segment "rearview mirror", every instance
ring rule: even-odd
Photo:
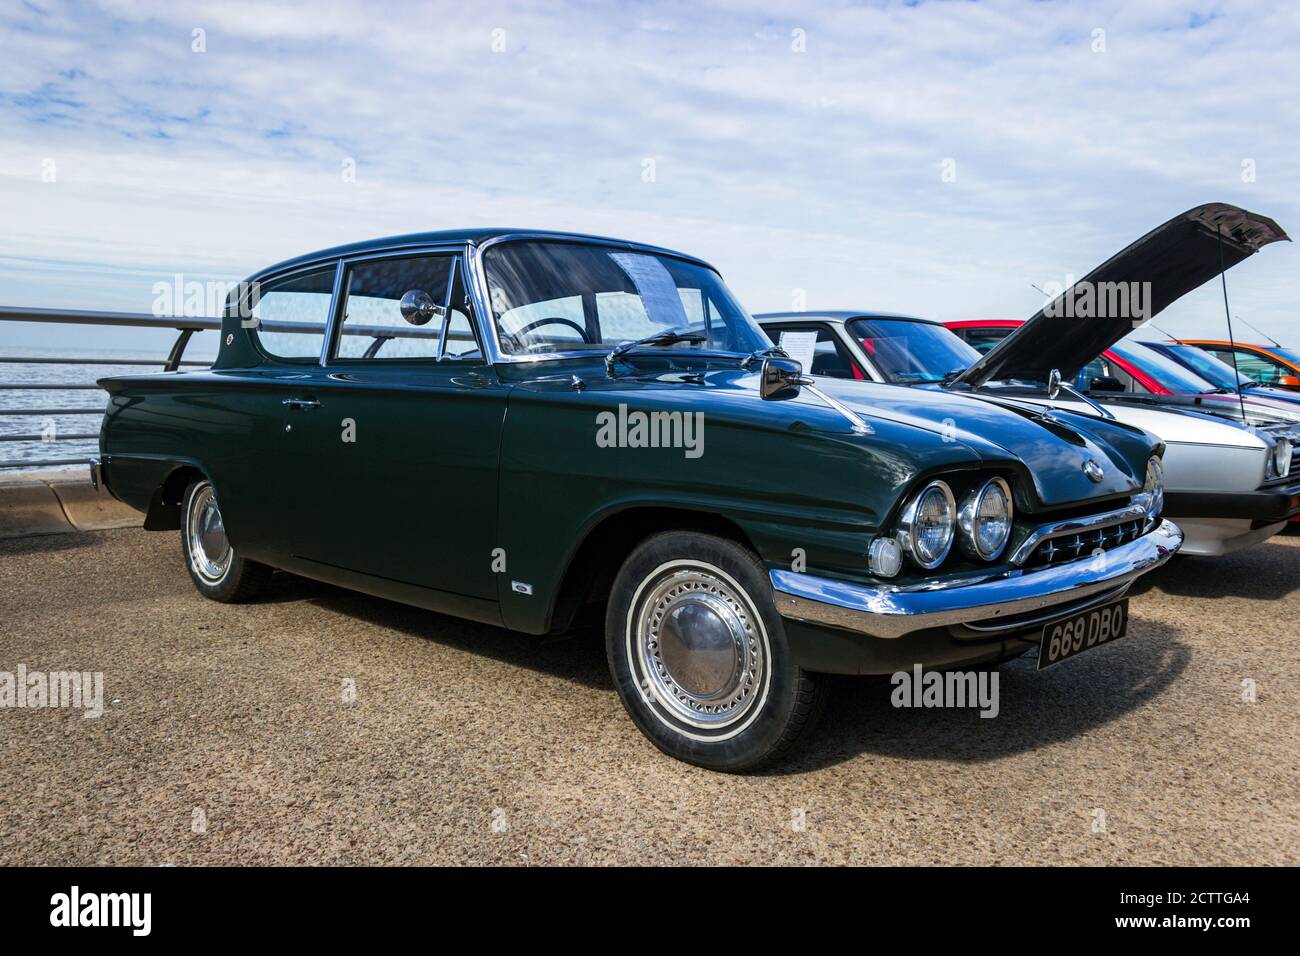
[[[402,297],[400,304],[400,311],[404,319],[412,325],[423,326],[435,317],[442,315],[443,308],[435,303],[430,295],[422,290],[409,290]]]
[[[1295,389],[1300,389],[1300,377],[1292,375],[1281,375],[1278,379],[1276,384],[1280,387]]]
[[[1089,386],[1089,392],[1125,392],[1125,385],[1117,378],[1110,376],[1097,376],[1090,379]]]
[[[800,386],[807,383],[802,374],[803,370],[801,362],[794,359],[777,357],[769,357],[764,359],[760,374],[760,397],[766,400],[781,400],[794,397],[799,394]]]

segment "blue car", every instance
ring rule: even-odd
[[[1265,385],[1236,370],[1210,353],[1196,346],[1179,342],[1162,342],[1144,341],[1140,344],[1170,359],[1212,383],[1216,387],[1236,392],[1239,381],[1241,388],[1252,396],[1296,404],[1300,404],[1300,392],[1276,388]]]

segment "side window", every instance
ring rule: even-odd
[[[1264,358],[1244,351],[1237,351],[1235,359],[1235,364],[1242,375],[1264,384],[1271,384],[1276,382],[1279,376],[1283,374],[1275,364]],[[1231,367],[1234,363],[1234,353],[1228,348],[1207,349],[1212,355]]]
[[[833,378],[867,380],[866,376],[843,345],[831,330],[823,326],[782,326],[774,328],[769,327],[772,339],[781,347],[785,347],[782,341],[786,333],[816,333],[816,339],[813,348],[810,374]]]
[[[1275,384],[1282,374],[1292,374],[1278,364],[1264,357],[1240,352],[1237,355],[1237,365],[1242,375],[1246,376],[1264,384]],[[1231,357],[1228,358],[1229,364],[1231,364]]]
[[[442,314],[431,311],[423,324],[412,324],[402,315],[401,302],[409,292],[421,293],[428,303],[441,307],[449,301],[450,283],[455,256],[442,255],[362,261],[348,267],[343,282],[344,312],[335,353],[337,358],[394,360],[431,359],[436,358],[442,323]]]
[[[994,328],[996,329],[967,329],[959,330],[970,345],[982,354],[989,351],[1010,333],[1011,329]]]
[[[1093,380],[1110,374],[1107,364],[1100,358],[1096,358],[1085,365],[1076,377],[1076,388],[1085,392],[1089,390]]]
[[[319,360],[329,314],[336,267],[332,266],[290,278],[260,285],[252,302],[251,314],[256,323],[256,336],[263,349],[276,358]]]

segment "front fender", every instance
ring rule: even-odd
[[[512,391],[502,440],[499,527],[507,565],[499,593],[505,625],[531,633],[545,632],[564,574],[582,541],[607,518],[632,508],[670,508],[724,519],[740,529],[769,566],[790,567],[796,548],[802,550],[808,568],[841,573],[861,572],[866,547],[918,475],[930,470],[981,466],[980,457],[961,443],[891,421],[874,422],[875,434],[860,437],[844,429],[835,411],[746,399],[748,415],[740,417],[704,394],[680,388],[634,392],[576,391],[564,386]],[[616,411],[621,403],[630,410],[702,413],[703,454],[690,458],[681,447],[602,446],[598,441],[600,412]],[[833,422],[836,432],[818,425]]]

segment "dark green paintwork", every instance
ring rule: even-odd
[[[975,470],[1012,476],[1020,513],[1030,516],[1136,491],[1156,441],[1124,425],[1053,412],[1060,425],[1043,425],[1040,409],[1018,412],[963,395],[828,379],[818,385],[861,413],[875,434],[854,434],[845,418],[805,390],[790,401],[763,401],[757,393],[758,369],[742,370],[737,360],[711,360],[701,376],[682,378],[690,358],[637,357],[636,368],[610,379],[600,358],[511,364],[352,362],[326,366],[269,362],[235,318],[226,318],[220,358],[212,371],[105,379],[111,397],[101,436],[107,484],[115,495],[167,525],[160,489],[177,468],[192,468],[214,480],[231,540],[245,556],[298,573],[409,603],[539,634],[548,630],[560,585],[579,545],[602,522],[629,509],[669,507],[732,523],[771,567],[790,567],[794,549],[803,549],[809,572],[864,579],[866,548],[908,491],[935,474]],[[689,459],[681,448],[597,448],[597,414],[622,404],[633,410],[704,413],[704,455]],[[1088,481],[1080,465],[1089,456],[1107,465],[1103,484]],[[311,411],[285,408],[284,398],[310,398],[322,404]],[[342,442],[343,418],[355,421],[357,441]],[[505,549],[506,571],[491,569],[495,548]],[[531,584],[532,595],[512,591],[512,580]]]

